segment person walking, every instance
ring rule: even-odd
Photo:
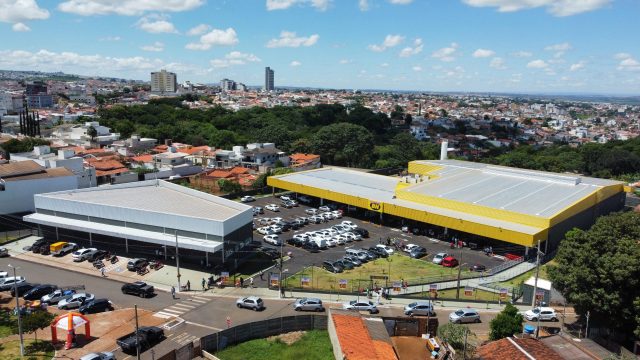
[[[254,288],[254,280],[252,276],[250,279],[250,287],[253,288]]]
[[[202,286],[202,290],[205,291],[206,291],[206,281],[204,277],[203,277],[201,282]]]
[[[264,270],[261,270],[259,274],[260,278],[260,279],[264,281],[264,277],[263,279],[264,274]]]
[[[240,277],[240,288],[244,288],[244,281],[243,277]]]
[[[104,265],[100,270],[101,274],[102,277],[106,277],[105,271],[106,272]]]
[[[173,299],[177,298],[175,297],[176,291],[174,286],[171,286],[171,293],[172,299]]]
[[[187,291],[190,291],[190,281],[188,280],[186,284],[187,288]]]

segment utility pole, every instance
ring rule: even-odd
[[[282,278],[283,270],[283,240],[279,239],[280,245],[280,250],[279,279],[279,288],[280,298],[283,298]]]
[[[181,291],[181,286],[180,277],[181,279],[179,260],[179,254],[178,239],[177,230],[175,230],[175,240],[176,260],[177,277],[178,285],[178,291]]]
[[[135,328],[136,348],[136,360],[140,360],[140,344],[141,340],[139,336],[139,328],[137,310],[137,304],[134,304],[135,324]]]
[[[540,255],[540,240],[538,240],[537,248],[536,261],[536,273],[535,278],[533,296],[532,305],[535,309],[536,303],[536,295],[538,284],[539,275]]]
[[[460,252],[459,259],[460,257],[458,269],[457,284],[456,299],[459,299],[460,291],[461,270],[466,263],[464,265],[462,262],[462,247],[460,247]],[[456,245],[458,243],[456,238]]]
[[[17,317],[19,334],[20,344],[20,352],[21,358],[24,357],[24,346],[22,329],[21,324],[21,313],[18,298],[19,300],[19,295],[17,289],[17,281],[14,281],[14,291],[16,301],[16,305]],[[13,266],[9,264],[7,265],[12,268],[14,276],[14,280],[16,279],[16,267]]]

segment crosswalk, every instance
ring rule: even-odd
[[[156,317],[166,319],[179,316],[196,308],[210,301],[211,300],[205,297],[196,296],[192,296],[184,299],[153,314]]]

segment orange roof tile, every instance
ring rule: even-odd
[[[319,158],[321,156],[314,154],[310,154],[296,153],[290,155],[291,160],[295,162],[306,162],[314,160]]]
[[[144,154],[146,155],[142,155],[136,156],[131,158],[131,161],[138,162],[146,163],[149,162],[153,162],[153,156],[148,154]]]
[[[397,359],[397,356],[394,349],[392,345],[386,342],[378,340],[372,340],[374,347],[379,359]]]
[[[208,152],[211,148],[208,146],[198,146],[200,147],[196,147],[186,148],[180,149],[180,152],[186,153],[190,155],[195,154],[193,153],[202,152],[200,151]]]
[[[96,170],[104,170],[102,171],[108,170],[125,168],[124,165],[117,161],[113,160],[103,160],[101,161],[95,161],[91,163],[92,166],[96,168]]]
[[[396,360],[397,357],[392,345],[386,342],[378,340],[372,340],[370,333],[361,317],[355,316],[332,314],[332,318],[340,345],[345,358],[349,360]]]
[[[96,170],[96,176],[100,176],[113,175],[120,173],[128,172],[130,170],[126,168],[117,168],[119,169],[107,170],[106,171],[100,170]]]
[[[538,340],[534,339],[527,339],[505,338],[500,340],[494,341],[484,345],[479,348],[476,354],[479,359],[488,360],[530,360],[524,351],[535,358],[549,360],[563,360],[560,356],[550,348]],[[515,342],[520,348],[514,345],[511,341]]]
[[[249,169],[242,167],[235,167],[230,170],[230,172],[233,174],[245,174],[249,173]]]
[[[223,170],[214,170],[207,174],[207,176],[217,178],[225,178],[230,177],[232,176],[231,172]]]

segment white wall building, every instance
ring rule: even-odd
[[[155,93],[175,93],[177,90],[177,78],[176,74],[172,72],[168,72],[164,69],[159,72],[151,72],[151,91]]]

